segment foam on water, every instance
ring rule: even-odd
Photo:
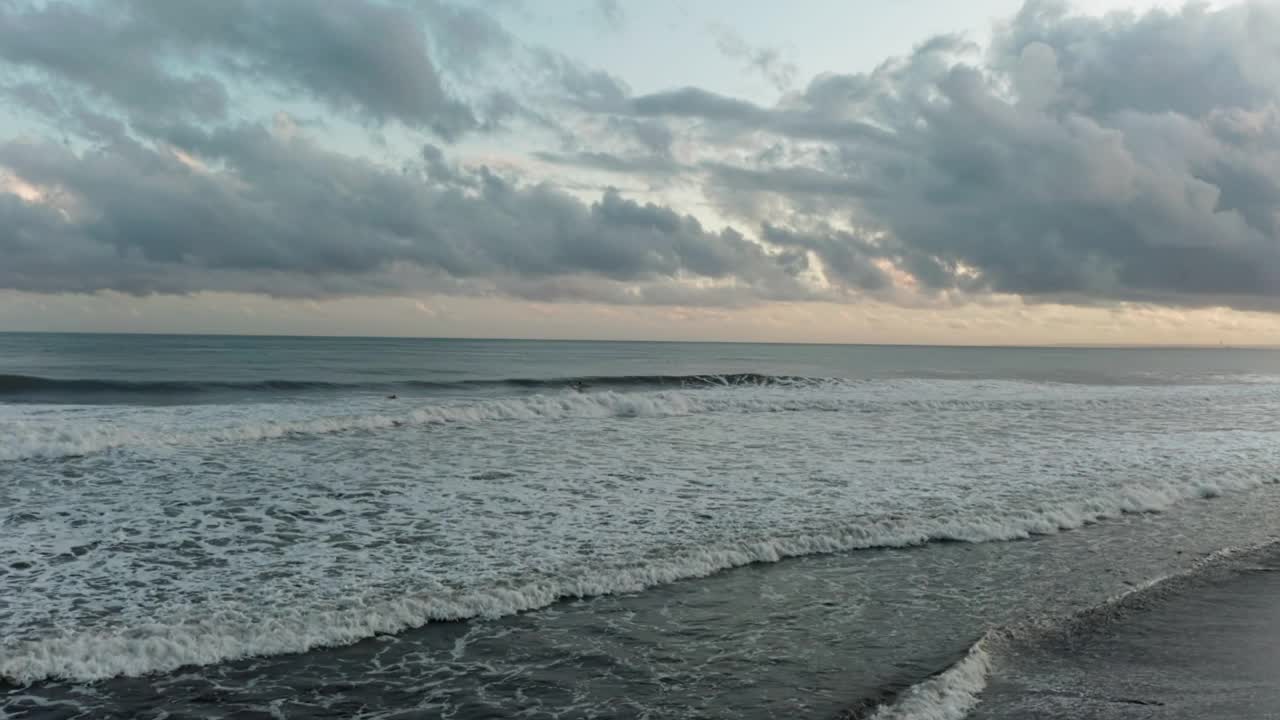
[[[892,703],[881,707],[871,716],[871,720],[961,720],[978,704],[981,692],[985,689],[991,668],[991,657],[987,650],[990,638],[985,636],[969,649],[964,658],[944,671],[908,689],[902,696]]]
[[[0,450],[0,460],[74,456],[123,447],[249,442],[293,436],[328,434],[352,431],[374,431],[413,425],[431,425],[510,420],[531,420],[569,418],[656,417],[727,411],[750,412],[776,412],[835,407],[819,398],[809,401],[786,398],[751,398],[683,392],[621,393],[609,391],[598,393],[572,393],[437,404],[399,414],[380,412],[357,415],[341,415],[288,422],[273,421],[191,431],[156,429],[142,430],[99,423],[69,427],[63,423],[10,420],[2,429],[14,439]]]
[[[935,541],[987,542],[1019,539],[1076,528],[1124,513],[1160,511],[1178,501],[1207,495],[1204,487],[1172,485],[1142,492],[1130,491],[1108,498],[1003,516],[920,519],[886,519],[871,525],[835,529],[824,533],[760,539],[700,549],[671,558],[612,568],[583,568],[548,577],[461,592],[411,594],[378,602],[328,610],[300,606],[267,608],[263,616],[246,615],[243,611],[207,612],[203,619],[175,625],[155,624],[74,634],[6,645],[0,658],[0,676],[22,684],[54,677],[90,681],[121,675],[139,675],[245,657],[302,652],[312,648],[348,644],[382,634],[395,633],[431,622],[499,616],[543,607],[565,598],[635,592],[660,584],[706,576],[730,568],[800,556],[882,547],[907,547]],[[937,720],[962,717],[980,690],[989,662],[982,641],[958,665],[910,692],[895,708],[875,717],[885,720]],[[1213,494],[1257,486],[1265,480],[1240,479],[1214,487]]]
[[[949,541],[976,543],[1019,539],[1274,483],[1280,456],[1277,386],[1067,386],[1008,381],[905,381],[745,385],[657,391],[565,393],[451,400],[354,398],[325,402],[155,407],[0,405],[1,468],[0,594],[8,603],[0,624],[0,675],[23,684],[56,677],[89,680],[344,644],[441,620],[499,616],[540,608],[563,598],[634,592],[735,567],[799,556]],[[983,659],[975,654],[928,692],[960,708]]]
[[[0,448],[0,461],[78,456],[120,448],[251,442],[298,436],[393,429],[411,425],[437,425],[512,420],[553,420],[567,418],[661,417],[716,413],[838,412],[845,411],[878,412],[890,407],[926,410],[1023,411],[1041,408],[1046,391],[1056,394],[1056,403],[1081,411],[1132,401],[1131,392],[1150,394],[1149,410],[1164,408],[1181,412],[1221,402],[1224,391],[1216,387],[1171,396],[1160,388],[1136,389],[1058,387],[1012,381],[962,382],[926,382],[909,380],[865,385],[834,380],[785,383],[786,377],[770,384],[704,380],[703,390],[645,392],[574,392],[454,402],[427,401],[423,406],[401,413],[386,412],[386,403],[365,398],[315,406],[261,405],[254,411],[235,406],[233,412],[220,414],[221,407],[167,409],[131,408],[126,417],[118,409],[92,407],[66,406],[33,406],[33,411],[0,414],[0,435],[8,438]],[[1246,387],[1230,393],[1249,403],[1280,398],[1280,384],[1260,398],[1262,391]],[[357,407],[370,412],[327,414],[337,407]]]

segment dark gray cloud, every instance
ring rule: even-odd
[[[1280,30],[1280,15],[1274,2],[1256,1],[1222,11],[1211,11],[1207,5],[1190,4],[1181,12],[1156,11],[1128,20],[1071,15],[1067,4],[1058,0],[1036,0],[1027,3],[1001,36],[993,50],[993,66],[1004,71],[1016,70],[1015,63],[1025,63],[1024,51],[1040,44],[1052,50],[1061,88],[1055,100],[1061,106],[1097,116],[1126,111],[1149,113],[1171,112],[1197,118],[1218,108],[1247,107],[1276,100],[1275,36]]]
[[[684,167],[669,159],[658,156],[625,156],[605,152],[583,151],[571,153],[537,152],[535,156],[542,160],[553,163],[607,171],[623,174],[645,174],[668,175],[680,172]]]
[[[40,5],[11,2],[0,5],[0,58],[13,65],[35,69],[56,82],[87,88],[93,93],[123,106],[148,114],[180,113],[203,117],[220,117],[227,112],[228,96],[223,84],[208,73],[195,71],[180,72],[166,65],[158,51],[165,40],[149,33],[135,22],[131,14],[119,12],[119,7],[86,6],[76,3],[54,1]]]
[[[289,0],[263,7],[236,0],[221,3],[133,0],[121,6],[53,1],[0,7],[0,59],[22,72],[0,91],[50,122],[62,137],[0,142],[0,169],[45,193],[38,203],[0,190],[0,249],[5,257],[0,286],[44,292],[115,290],[132,293],[232,290],[305,296],[433,289],[449,292],[503,292],[532,297],[563,291],[566,298],[637,302],[736,302],[763,297],[806,297],[812,292],[796,280],[789,264],[733,230],[713,231],[665,207],[634,202],[611,190],[587,203],[548,185],[511,182],[486,169],[460,168],[429,143],[399,171],[323,148],[287,120],[274,131],[237,120],[229,88],[238,83],[310,100],[380,125],[390,119],[452,139],[510,116],[563,133],[556,122],[505,90],[466,105],[449,93],[435,62],[440,58],[459,77],[483,77],[492,58],[522,55],[525,68],[568,107],[620,106],[630,92],[616,78],[547,49],[524,47],[484,11],[437,1],[317,3]],[[585,150],[547,159],[673,173],[670,130],[661,121],[618,118],[609,123],[645,153],[633,159]]]
[[[236,289],[277,294],[373,293],[456,287],[456,282],[474,279],[496,288],[527,288],[584,275],[576,287],[596,287],[602,294],[615,284],[638,283],[654,289],[673,286],[680,280],[733,281],[740,295],[755,297],[799,297],[807,294],[784,262],[733,230],[711,231],[691,217],[657,205],[636,203],[610,190],[588,205],[548,185],[516,185],[483,168],[471,171],[451,166],[435,146],[424,147],[421,164],[398,173],[251,125],[210,132],[177,125],[155,131],[200,166],[179,155],[129,141],[79,153],[52,143],[11,142],[0,145],[0,164],[35,186],[60,188],[60,203],[25,203],[13,195],[0,195],[0,248],[7,260],[0,279],[4,287],[41,291],[112,289],[135,293]]]
[[[37,71],[47,78],[109,100],[129,114],[216,120],[227,115],[229,99],[224,77],[249,82],[263,88],[313,99],[333,109],[379,123],[392,119],[451,139],[479,125],[470,107],[447,91],[430,52],[422,16],[407,6],[362,0],[331,2],[284,0],[264,4],[241,0],[129,0],[123,3],[75,3],[57,0],[40,4],[11,3],[0,9],[0,57],[14,65]],[[443,54],[458,57],[457,42],[496,44],[501,40],[482,14],[451,11],[432,3],[433,16],[444,29]]]
[[[54,128],[70,136],[80,136],[93,141],[112,141],[126,136],[126,124],[115,116],[95,110],[92,106],[73,94],[68,96],[60,96],[45,85],[32,82],[20,82],[0,87],[0,96],[18,106],[26,108],[44,117]]]
[[[1280,43],[1280,5],[1260,3],[1102,18],[1073,15],[1061,3],[1033,0],[996,32],[986,50],[954,35],[936,38],[863,74],[822,73],[772,107],[689,86],[635,97],[621,79],[549,49],[528,47],[484,9],[436,0],[313,2],[134,0],[119,4],[57,1],[0,3],[0,94],[50,123],[45,139],[0,139],[0,170],[27,185],[0,184],[0,287],[47,292],[111,289],[134,293],[233,290],[302,296],[397,293],[416,289],[620,303],[715,303],[901,296],[903,291],[1001,293],[1084,304],[1120,300],[1280,309]],[[519,122],[551,132],[552,146],[524,151],[540,160],[688,189],[694,182],[738,228],[712,228],[689,215],[610,190],[589,196],[451,161],[452,153],[428,143],[398,168],[341,153],[307,131],[267,128],[241,115],[243,87],[308,101],[379,127],[392,122],[450,140]],[[503,72],[519,78],[503,87],[485,83]]]
[[[737,123],[763,123],[771,117],[770,112],[749,102],[727,97],[695,87],[680,88],[639,97],[631,101],[632,108],[638,115],[659,116],[694,117]]]
[[[472,78],[493,72],[495,61],[504,59],[519,46],[519,42],[502,24],[498,19],[481,8],[457,5],[439,0],[418,0],[414,6],[424,14],[425,23],[443,65],[455,73]]]
[[[828,117],[809,108],[768,108],[694,87],[686,87],[637,97],[630,101],[628,111],[640,117],[671,117],[696,118],[718,122],[726,133],[721,140],[735,141],[741,133],[762,130],[797,139],[833,141],[872,141],[884,144],[895,144],[897,139],[895,135],[869,123],[845,117]]]
[[[557,52],[544,48],[532,48],[531,52],[544,83],[556,88],[563,93],[565,100],[580,108],[594,111],[611,112],[622,108],[631,93],[625,82],[605,71],[587,67]]]
[[[766,223],[762,230],[762,237],[774,246],[801,252],[794,257],[804,257],[806,253],[812,253],[822,260],[824,268],[833,279],[847,286],[873,291],[888,289],[893,283],[886,273],[876,262],[882,258],[882,252],[875,244],[850,232],[821,227],[807,231],[779,227]]]
[[[497,132],[519,122],[549,132],[566,145],[575,141],[553,105],[596,108],[619,105],[629,93],[623,83],[605,71],[588,68],[557,51],[524,44],[490,10],[443,0],[346,0],[342,2],[281,1],[264,4],[241,0],[208,3],[200,0],[52,0],[48,2],[15,1],[0,5],[0,63],[25,72],[0,90],[76,132],[70,107],[94,105],[96,114],[146,122],[178,120],[202,123],[236,121],[235,106],[243,104],[246,87],[252,89],[257,101],[283,99],[305,100],[378,129],[393,121],[452,142],[471,132]],[[552,107],[536,107],[515,93],[523,88],[553,99]],[[48,98],[33,98],[30,88],[39,88]]]
[[[611,127],[616,130],[621,130],[630,134],[650,153],[658,157],[667,158],[671,157],[672,147],[675,138],[672,129],[664,123],[656,121],[634,121],[627,118],[611,118]]]
[[[739,192],[769,192],[786,194],[794,199],[798,196],[814,194],[830,196],[838,200],[852,196],[864,196],[874,194],[878,188],[875,183],[806,166],[774,166],[763,169],[750,169],[723,163],[704,163],[703,168],[709,171],[714,182],[719,188]]]
[[[803,244],[838,272],[847,257],[879,257],[915,277],[925,288],[997,291],[1058,299],[1133,299],[1184,304],[1227,303],[1243,307],[1280,307],[1280,43],[1280,5],[1254,2],[1216,11],[1201,7],[1135,16],[1083,17],[1069,13],[1061,3],[1032,1],[997,34],[989,53],[980,55],[959,38],[939,38],[864,75],[821,75],[799,97],[768,109],[692,88],[638,98],[631,103],[634,115],[694,117],[709,125],[708,140],[728,143],[747,133],[770,133],[785,143],[823,141],[824,150],[809,163],[757,162],[713,165],[708,178],[727,208],[744,216],[743,196],[729,197],[725,187],[770,195],[810,222],[835,213],[876,239],[869,245],[836,233]],[[777,202],[759,202],[756,216],[765,219],[778,211]]]
[[[454,137],[472,128],[476,122],[469,109],[446,91],[430,54],[422,22],[409,8],[373,2],[340,2],[318,3],[307,0],[285,0],[263,4],[245,0],[228,0],[212,3],[189,0],[131,0],[136,23],[192,53],[210,53],[218,65],[261,84],[277,83],[291,91],[306,94],[338,111],[363,114],[376,121],[398,120],[410,126],[431,128],[443,137]]]

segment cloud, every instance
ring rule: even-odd
[[[453,4],[437,0],[417,0],[415,5],[423,14],[424,25],[440,58],[441,65],[456,73],[462,71],[469,76],[493,72],[492,61],[506,57],[518,48],[519,42],[494,16],[480,8]]]
[[[535,66],[541,71],[542,81],[558,90],[568,102],[579,108],[600,112],[612,112],[622,107],[631,93],[626,83],[606,71],[587,67],[560,53],[544,48],[533,48],[529,50],[533,56]]]
[[[14,2],[0,6],[0,57],[10,64],[34,69],[53,79],[88,89],[98,96],[139,112],[154,114],[179,114],[218,118],[227,112],[228,96],[224,85],[207,72],[177,72],[166,66],[153,44],[164,39],[149,36],[132,21],[104,8],[56,1],[39,6],[21,6]]]
[[[41,3],[11,3],[0,6],[0,62],[19,72],[0,91],[19,100],[28,112],[45,116],[71,132],[84,133],[89,119],[101,127],[103,118],[151,124],[158,122],[236,122],[245,99],[306,102],[379,131],[392,122],[454,143],[470,133],[504,131],[517,121],[571,143],[572,133],[563,125],[555,102],[536,108],[523,95],[549,95],[567,107],[616,107],[629,92],[623,82],[606,72],[587,67],[556,50],[527,44],[507,30],[491,9],[438,0],[347,0],[343,2],[284,0],[263,5],[247,0],[206,3],[199,0],[125,0],[121,2],[54,0]]]
[[[727,57],[743,62],[748,70],[759,74],[779,91],[785,92],[792,89],[798,70],[795,64],[784,60],[780,51],[775,48],[752,46],[730,27],[720,24],[711,24],[710,31],[715,36],[718,49]]]
[[[624,174],[646,174],[667,175],[679,172],[682,168],[679,164],[661,157],[649,156],[629,157],[606,152],[584,151],[573,153],[538,152],[534,156],[549,163],[601,170]]]
[[[284,137],[254,125],[207,132],[179,125],[167,131],[167,150],[130,141],[78,153],[57,144],[13,141],[0,145],[0,163],[30,187],[56,188],[62,204],[25,201],[16,194],[0,194],[0,248],[7,260],[0,277],[3,287],[44,292],[114,290],[136,294],[228,290],[287,295],[383,294],[423,289],[450,292],[491,291],[545,295],[557,286],[610,298],[657,297],[691,280],[681,299],[698,298],[697,284],[732,286],[735,297],[804,297],[808,292],[781,258],[733,230],[711,231],[694,218],[657,205],[636,203],[611,190],[588,205],[548,185],[517,185],[484,168],[469,170],[450,166],[437,147],[425,146],[421,161],[402,172],[322,149],[300,134]],[[705,292],[704,302],[721,302],[725,292]],[[621,285],[649,288],[639,295]]]
[[[642,116],[661,116],[694,117],[730,122],[763,122],[772,115],[766,110],[748,102],[727,97],[695,87],[686,87],[677,90],[665,91],[635,98],[631,103],[635,113]]]
[[[195,0],[129,0],[124,4],[53,2],[22,7],[12,3],[0,11],[0,58],[114,103],[129,114],[219,119],[228,113],[228,91],[223,78],[233,78],[321,102],[334,111],[352,114],[376,123],[394,120],[453,139],[479,123],[467,105],[447,91],[429,51],[421,17],[408,7],[361,0],[332,3],[285,0],[265,4],[236,0],[208,3]],[[453,29],[467,28],[466,38],[477,36],[463,20],[462,15],[451,19]]]
[[[766,108],[747,101],[728,97],[693,86],[631,98],[628,111],[636,116],[652,118],[659,117],[692,118],[715,121],[724,133],[719,137],[723,141],[737,142],[742,134],[757,131],[765,131],[796,139],[834,141],[863,140],[892,145],[897,139],[895,135],[867,122],[845,117],[827,117],[811,108]]]
[[[928,290],[988,291],[1081,302],[1136,299],[1175,304],[1212,304],[1280,308],[1280,85],[1280,6],[1254,2],[1214,11],[1201,7],[1101,18],[1073,15],[1061,3],[1032,1],[996,34],[988,53],[979,56],[959,38],[939,38],[866,74],[820,76],[799,96],[770,109],[693,88],[636,98],[631,105],[635,116],[694,117],[707,124],[707,140],[737,146],[745,135],[764,133],[789,147],[818,140],[823,147],[807,165],[763,160],[713,165],[708,182],[778,198],[756,208],[761,219],[778,212],[778,202],[812,222],[834,214],[878,237],[872,248],[835,235],[806,245],[827,259],[846,248],[881,257]],[[742,216],[744,198],[721,191],[710,193]]]
[[[824,72],[769,106],[696,86],[635,95],[622,79],[553,50],[529,45],[484,9],[437,0],[252,3],[248,1],[130,0],[123,4],[53,1],[0,4],[0,94],[46,123],[46,133],[0,140],[0,287],[41,292],[185,293],[210,290],[311,297],[429,292],[631,304],[745,305],[762,302],[874,298],[903,304],[1014,295],[1030,301],[1094,305],[1128,301],[1280,310],[1280,44],[1280,6],[1260,2],[1092,18],[1047,0],[1031,0],[981,47],[961,36],[938,36],[866,73]],[[480,149],[493,165],[460,163],[467,145],[443,149],[412,132],[395,135],[378,162],[329,144],[324,131],[279,114],[274,126],[244,108],[280,98],[318,105],[380,131],[386,125],[433,133],[442,145],[519,121],[546,134],[509,135]],[[710,201],[731,226],[717,227],[674,206],[641,203],[613,189],[587,197],[530,176],[530,159],[560,165],[557,174],[589,171],[668,184],[693,208]],[[726,35],[721,49],[769,76],[779,60]]]
[[[625,27],[626,21],[625,13],[618,0],[594,0],[593,7],[596,14],[606,27],[615,31],[620,31]]]

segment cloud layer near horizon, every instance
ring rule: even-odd
[[[1032,0],[981,48],[960,37],[937,37],[865,74],[825,73],[768,107],[692,86],[636,97],[619,78],[518,38],[495,14],[438,0],[256,3],[132,0],[124,5],[88,2],[0,3],[0,93],[35,129],[0,140],[0,287],[41,293],[113,290],[136,294],[229,291],[295,297],[445,293],[629,304],[734,305],[803,300],[929,303],[996,293],[1078,305],[1125,301],[1280,310],[1280,42],[1280,6],[1264,3],[1099,18],[1074,14],[1063,4]],[[467,149],[494,144],[528,147],[526,167],[500,169],[467,159]],[[721,34],[720,43],[755,65],[772,56]],[[627,19],[616,3],[597,3],[605,27],[622,32]],[[272,107],[311,108],[332,121],[316,127]],[[545,166],[598,179],[574,185],[537,174]],[[385,151],[376,158],[339,139],[354,131]],[[650,188],[675,199],[660,203],[612,186]]]

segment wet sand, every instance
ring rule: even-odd
[[[1129,603],[1114,617],[1090,626],[1079,627],[1037,640],[1017,643],[999,655],[982,701],[971,716],[976,720],[1022,720],[1028,718],[1201,720],[1207,718],[1244,720],[1280,718],[1280,552],[1273,550],[1167,591]]]

